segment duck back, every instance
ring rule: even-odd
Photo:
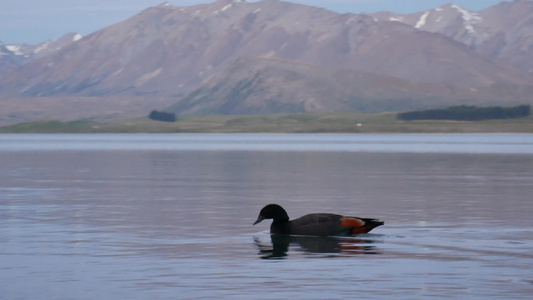
[[[289,222],[290,234],[301,235],[328,236],[338,234],[342,217],[341,215],[325,213],[317,213],[313,214],[309,214],[293,220]]]

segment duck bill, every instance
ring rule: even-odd
[[[259,215],[257,219],[253,224],[254,225],[258,224],[259,223],[263,220],[264,220],[264,217],[260,215]]]

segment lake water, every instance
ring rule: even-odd
[[[133,135],[0,135],[0,299],[7,299],[321,299],[532,299],[533,292],[533,135]],[[330,212],[382,219],[387,223],[368,234],[345,238],[292,237],[285,239],[272,238],[268,232],[269,221],[251,226],[262,206],[270,203],[282,204],[293,218],[312,212]]]

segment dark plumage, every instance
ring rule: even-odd
[[[271,233],[278,234],[306,235],[319,236],[350,235],[370,232],[374,228],[384,224],[384,222],[376,219],[362,218],[326,213],[321,213],[309,214],[290,221],[288,214],[280,205],[274,204],[269,204],[261,210],[257,219],[253,225],[258,223],[265,219],[273,219],[270,229]]]

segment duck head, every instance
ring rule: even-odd
[[[289,221],[289,218],[287,213],[280,205],[274,204],[270,204],[266,206],[261,210],[257,219],[253,224],[254,225],[259,224],[262,220],[267,219],[273,219],[273,222],[285,222]]]

